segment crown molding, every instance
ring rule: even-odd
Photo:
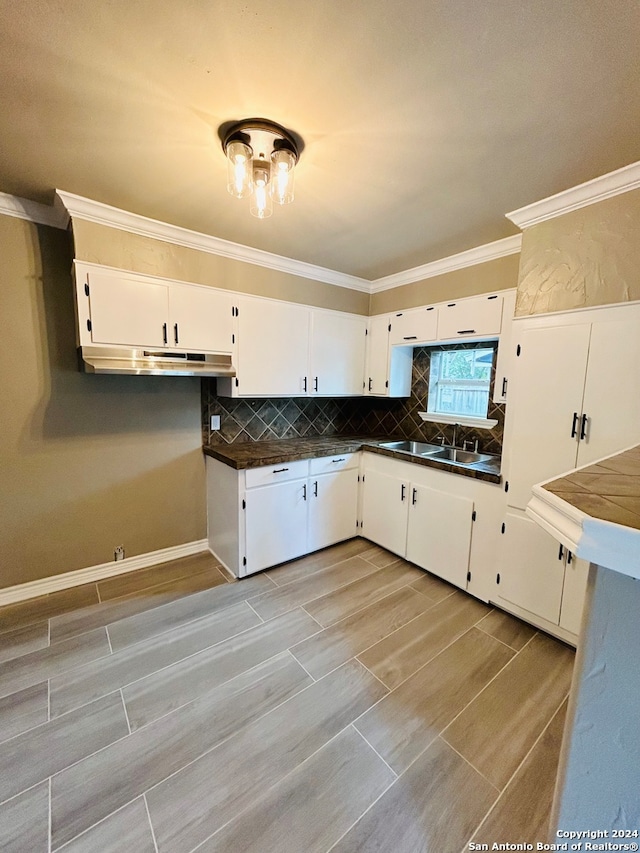
[[[374,293],[416,282],[439,275],[520,252],[522,235],[519,234],[466,250],[457,254],[371,281],[371,292]]]
[[[0,214],[22,219],[35,223],[61,229],[66,229],[68,222],[68,215],[55,206],[46,205],[8,194],[0,192]]]
[[[526,228],[531,226],[640,187],[640,161],[639,161],[526,206],[505,215],[520,228]]]
[[[370,283],[364,279],[233,242],[135,214],[57,189],[57,195],[71,217],[97,223],[143,236],[268,268],[333,285],[370,293]]]

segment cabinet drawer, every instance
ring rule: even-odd
[[[343,453],[330,456],[312,459],[310,461],[310,476],[338,471],[357,467],[359,463],[358,453]]]
[[[422,342],[436,341],[437,337],[437,325],[438,311],[433,305],[422,308],[398,313],[392,316],[389,341],[391,345],[410,345]]]
[[[445,304],[439,307],[438,328],[438,339],[443,340],[462,340],[466,337],[477,337],[483,335],[499,335],[501,327],[502,307],[502,294],[476,297]]]
[[[296,460],[298,461],[279,463],[257,468],[247,469],[245,473],[245,481],[247,489],[259,486],[270,485],[280,482],[302,478],[307,478],[309,469],[309,460]]]

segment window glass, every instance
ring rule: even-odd
[[[431,413],[483,418],[487,418],[491,373],[494,355],[494,348],[461,349],[457,348],[445,349],[431,352],[427,412]]]

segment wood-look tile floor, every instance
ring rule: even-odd
[[[574,651],[515,619],[472,598],[365,540],[355,539],[239,582],[231,580],[208,553],[0,608],[0,849],[5,853],[156,853],[246,853],[315,853],[356,851],[460,853],[470,842],[547,842],[548,824]]]

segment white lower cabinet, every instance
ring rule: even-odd
[[[235,576],[243,577],[357,535],[358,479],[359,452],[340,456],[298,461],[237,471],[214,459],[207,457],[208,547]]]
[[[508,511],[501,529],[496,574],[496,591],[492,599],[506,608],[513,605],[529,614],[550,624],[542,627],[559,626],[562,630],[575,634],[579,634],[589,565],[576,557],[528,517]]]
[[[485,600],[489,598],[495,561],[497,521],[504,511],[504,497],[500,486],[375,454],[364,452],[363,459],[362,535],[402,557]]]
[[[466,589],[471,545],[474,503],[471,499],[428,487],[412,484],[407,536],[406,559],[458,586]]]

